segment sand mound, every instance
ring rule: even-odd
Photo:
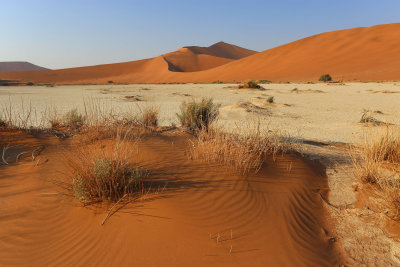
[[[139,144],[143,166],[151,170],[151,176],[155,185],[168,183],[164,191],[158,194],[151,194],[143,200],[127,204],[110,217],[104,226],[100,226],[108,210],[102,205],[82,207],[72,196],[65,178],[67,172],[61,161],[60,147],[69,142],[50,137],[37,139],[19,135],[17,139],[8,138],[7,142],[29,143],[34,146],[45,145],[46,149],[40,154],[41,160],[37,167],[30,157],[8,166],[0,166],[0,195],[2,202],[0,209],[0,265],[72,266],[79,265],[159,266],[163,265],[186,266],[196,264],[204,266],[218,265],[265,266],[317,265],[321,266],[338,265],[339,259],[329,238],[324,210],[318,192],[320,188],[326,188],[326,177],[319,172],[318,167],[293,156],[277,157],[276,163],[268,158],[259,173],[244,177],[228,174],[220,167],[189,159],[185,153],[188,147],[187,136],[144,136]],[[14,155],[7,154],[5,158],[11,159]]]

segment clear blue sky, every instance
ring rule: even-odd
[[[48,68],[60,68],[135,60],[152,57],[175,50],[183,46],[194,45],[207,46],[221,40],[251,49],[261,51],[305,37],[323,32],[354,27],[400,22],[400,0],[278,0],[272,1],[250,0],[181,0],[150,0],[144,1],[108,0],[0,0],[0,61],[28,61]]]

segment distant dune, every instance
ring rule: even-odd
[[[400,23],[389,24],[335,31],[316,35],[268,50],[259,53],[232,45],[221,42],[206,48],[202,47],[185,47],[174,52],[157,57],[138,61],[50,71],[9,73],[0,73],[0,79],[10,79],[43,83],[66,83],[70,84],[91,83],[105,83],[109,81],[124,83],[154,83],[177,82],[210,82],[218,80],[227,81],[237,81],[253,79],[264,79],[278,82],[283,81],[304,82],[317,80],[321,74],[329,73],[335,80],[356,81],[371,81],[400,80]]]
[[[174,52],[162,55],[169,65],[169,70],[176,72],[191,72],[205,70],[219,66],[257,53],[256,51],[250,50],[222,42],[219,42],[208,47],[192,46],[184,47]]]
[[[7,72],[26,71],[35,71],[48,70],[47,68],[41,67],[28,62],[10,61],[12,62],[0,62],[0,72]]]

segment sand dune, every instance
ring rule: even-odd
[[[151,170],[151,177],[155,185],[168,183],[164,191],[158,194],[151,194],[142,201],[133,202],[125,206],[116,213],[101,227],[101,223],[107,212],[107,207],[98,205],[82,207],[66,188],[68,173],[62,163],[60,147],[68,143],[52,136],[36,138],[22,134],[12,135],[6,133],[8,143],[23,143],[31,148],[41,145],[46,146],[40,156],[42,160],[37,167],[28,156],[19,163],[1,167],[1,181],[0,194],[2,201],[0,208],[0,265],[71,266],[81,265],[158,266],[209,266],[220,265],[262,266],[266,265],[283,266],[301,265],[306,266],[320,266],[337,265],[340,260],[329,239],[326,215],[317,191],[326,187],[326,178],[315,166],[295,156],[278,156],[275,163],[269,157],[260,173],[244,177],[228,173],[218,166],[208,165],[201,161],[191,160],[184,154],[188,147],[187,136],[144,136],[139,144],[142,165]],[[5,157],[11,160],[20,151],[9,151]]]
[[[0,62],[0,72],[7,72],[26,71],[33,71],[48,70],[47,68],[41,67],[28,62],[25,62],[13,61],[11,62]]]
[[[37,83],[62,83],[71,84],[94,83],[107,83],[108,81],[128,83],[143,82],[159,82],[167,80],[174,79],[174,75],[178,72],[190,72],[208,69],[225,64],[234,60],[253,54],[257,52],[226,43],[220,42],[208,47],[199,47],[195,46],[182,48],[177,51],[169,53],[153,58],[136,61],[92,66],[57,70],[40,72],[21,72],[1,74],[0,79],[6,80],[10,79],[14,80],[29,81]]]
[[[165,59],[169,64],[169,71],[186,72],[191,72],[204,70],[216,67],[257,53],[256,51],[250,50],[222,42],[219,42],[208,47],[190,46],[182,48],[174,52],[163,55]]]
[[[365,81],[400,80],[400,23],[361,28],[357,28],[324,33],[303,39],[253,55],[251,51],[221,42],[207,48],[201,47],[187,47],[171,53],[151,59],[122,63],[49,71],[34,72],[0,73],[0,79],[6,79],[28,81],[39,83],[66,83],[70,84],[89,83],[106,83],[110,80],[122,83],[154,83],[177,82],[211,82],[217,80],[227,81],[255,79],[263,79],[275,81],[295,81],[299,82],[316,81],[323,73],[329,73],[336,79],[349,81],[360,80]]]

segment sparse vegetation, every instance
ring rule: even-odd
[[[269,103],[274,103],[274,96],[269,96],[271,97],[268,97],[266,101]]]
[[[328,74],[323,74],[325,75],[321,75],[319,79],[319,81],[325,82],[332,81],[332,77]]]
[[[180,113],[176,114],[182,126],[184,126],[192,130],[199,130],[203,129],[207,131],[212,122],[216,119],[219,113],[219,106],[215,104],[211,98],[203,98],[199,103],[194,100],[190,102],[184,101],[180,107]]]
[[[252,80],[253,81],[249,81],[243,84],[244,85],[239,85],[238,88],[241,89],[259,89],[262,87],[254,81]]]
[[[143,125],[148,127],[150,126],[154,127],[158,126],[158,121],[159,109],[155,107],[146,107],[146,108],[142,110],[140,121],[142,124]]]
[[[290,91],[293,93],[298,93],[299,92],[298,88],[295,88]]]
[[[400,169],[399,165],[400,161],[400,131],[397,129],[387,128],[385,133],[375,132],[366,136],[360,148],[352,147],[350,151],[353,159],[353,163],[356,171],[355,173],[357,178],[363,183],[371,184],[377,192],[385,201],[384,203],[391,212],[390,216],[396,220],[400,220]]]
[[[379,121],[375,118],[374,118],[372,114],[374,113],[367,109],[364,109],[362,113],[362,114],[361,118],[359,122],[365,124],[379,124]]]
[[[32,82],[27,82],[26,84],[27,86],[31,86],[36,85]]]
[[[80,113],[79,113],[77,109],[72,109],[66,113],[62,118],[61,124],[64,126],[74,127],[81,126],[84,122],[84,116]]]
[[[120,130],[115,138],[113,138],[101,146],[88,145],[83,147],[78,144],[75,149],[65,156],[67,165],[71,171],[72,181],[72,188],[75,195],[80,201],[86,203],[94,201],[117,201],[126,194],[131,195],[142,192],[144,181],[146,174],[145,170],[133,162],[134,156],[133,154],[135,142],[129,138],[129,132],[122,133]]]
[[[264,84],[268,84],[273,82],[269,80],[268,80],[258,80],[257,83]]]
[[[260,122],[254,125],[247,125],[247,127],[241,128],[237,132],[229,133],[214,128],[208,132],[204,130],[200,131],[191,149],[191,157],[197,159],[201,158],[209,162],[216,162],[224,165],[233,167],[237,171],[243,174],[251,170],[258,171],[261,167],[264,160],[264,155],[269,154],[274,156],[279,151],[285,152],[293,148],[290,141],[278,132],[268,131],[262,131],[260,128]]]

